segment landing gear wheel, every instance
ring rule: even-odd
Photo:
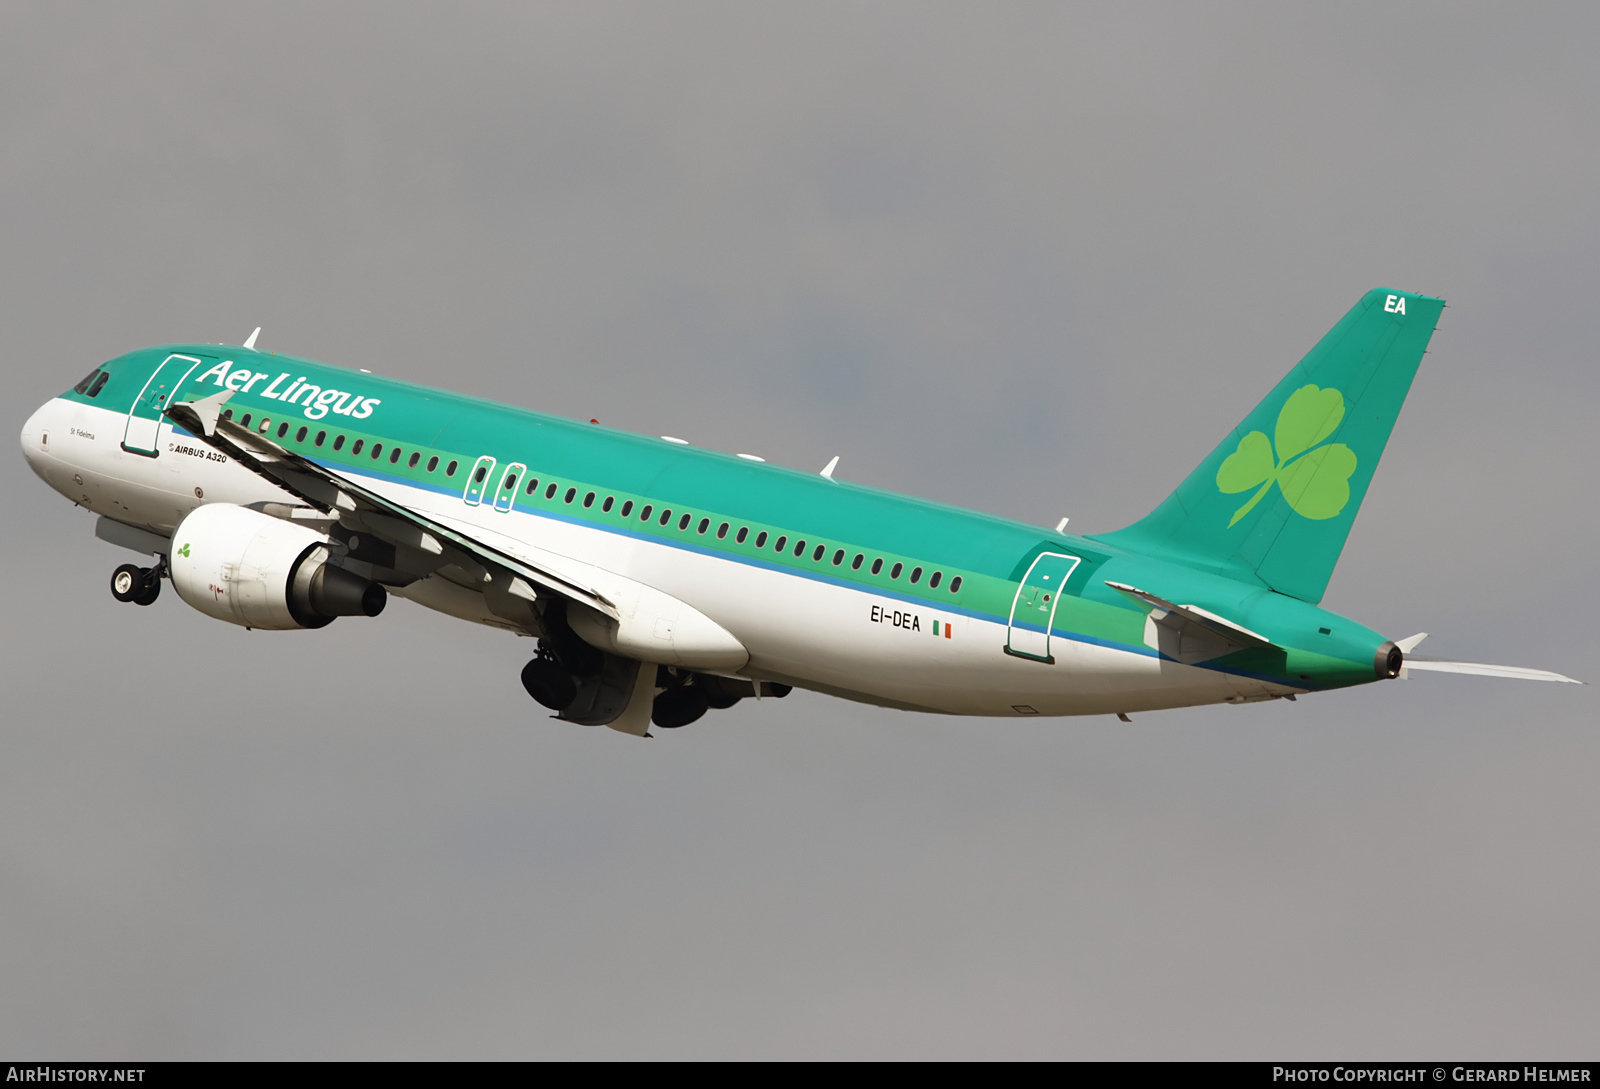
[[[148,606],[152,604],[158,599],[161,588],[161,580],[159,575],[146,568],[142,573],[144,577],[144,581],[140,590],[132,599],[135,604],[142,606]]]
[[[111,592],[116,600],[123,603],[134,602],[145,589],[145,572],[140,568],[131,564],[124,564],[115,569],[111,578]]]
[[[675,729],[694,722],[704,715],[709,706],[704,692],[694,685],[687,685],[663,692],[655,698],[652,711],[652,722],[663,729]]]
[[[563,711],[573,703],[577,695],[576,686],[571,676],[552,659],[540,657],[530,660],[521,672],[521,681],[528,694],[543,706],[556,711]]]

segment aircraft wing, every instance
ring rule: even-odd
[[[394,549],[394,561],[380,565],[391,581],[402,584],[441,570],[455,581],[483,593],[495,612],[524,624],[531,619],[530,605],[545,591],[588,606],[615,620],[619,615],[615,603],[594,587],[541,563],[531,562],[379,495],[358,482],[292,452],[266,436],[220,415],[230,390],[197,401],[176,403],[165,410],[168,417],[203,441],[356,534],[372,535]]]

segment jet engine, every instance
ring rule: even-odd
[[[311,528],[232,504],[214,503],[195,508],[176,528],[168,563],[173,588],[185,602],[208,616],[249,628],[288,630],[321,628],[339,616],[377,616],[388,601],[384,587],[331,564],[330,539]]]

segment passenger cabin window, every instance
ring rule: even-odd
[[[377,460],[381,455],[383,448],[383,444],[375,442],[371,447],[369,456],[374,460]]]
[[[552,481],[547,487],[545,495],[546,499],[553,499],[557,493],[558,489],[558,485]]]
[[[854,558],[851,565],[851,569],[855,571],[860,569],[864,561],[864,555],[859,553]]]
[[[698,533],[704,535],[708,530],[710,523],[708,518],[702,518],[698,526]]]
[[[336,452],[341,451],[345,442],[345,436],[341,433],[336,436],[333,445],[333,450]]]
[[[949,589],[952,594],[959,592],[962,582],[962,576],[957,576],[952,579]]]
[[[910,577],[910,582],[914,584],[919,581],[923,573],[923,568],[919,566],[914,568]]]
[[[634,506],[633,501],[629,500],[624,502],[620,512],[620,517],[625,518],[629,517]]]
[[[452,460],[448,465],[446,471],[446,477],[452,477],[458,468],[458,461]]]
[[[875,576],[881,573],[884,560],[881,558],[875,558],[870,570],[870,573]]]
[[[930,576],[929,583],[930,590],[938,587],[942,579],[942,571],[936,571]]]
[[[486,476],[487,471],[487,467],[480,465],[476,470],[473,476],[473,480],[475,484],[482,484]]]
[[[724,522],[719,527],[717,534],[718,539],[725,539],[730,527],[728,523]]]
[[[845,553],[842,549],[836,551],[832,560],[832,563],[835,567],[841,565],[845,555]]]
[[[564,497],[564,502],[571,505],[577,495],[575,487],[569,487]]]
[[[249,428],[251,421],[251,413],[245,413],[240,421],[240,425],[245,428]]]
[[[351,448],[352,456],[357,456],[362,452],[364,441],[363,439],[356,439]]]
[[[439,459],[437,456],[431,456],[426,467],[426,471],[430,474],[434,473],[438,467]]]
[[[746,542],[748,534],[748,527],[741,526],[736,535],[736,543],[743,544]]]
[[[820,544],[815,547],[812,557],[813,562],[820,562],[826,552],[826,546]]]
[[[754,544],[755,548],[760,549],[764,548],[769,535],[764,531],[760,531],[757,535]]]
[[[529,477],[525,489],[525,494],[532,496],[537,491],[539,484],[538,478],[534,477]]]
[[[678,529],[681,531],[687,530],[693,515],[686,513],[681,516]]]
[[[611,511],[614,504],[614,497],[608,495],[604,500],[602,504],[602,513],[608,513]]]
[[[307,437],[308,431],[308,427],[300,427],[297,432],[295,441],[298,443],[303,443]]]
[[[774,543],[774,551],[781,553],[786,549],[787,537],[781,534]]]
[[[502,489],[509,492],[514,490],[516,486],[518,478],[516,474],[508,474],[502,486]]]
[[[277,436],[280,438],[286,437],[289,427],[287,422],[282,422],[277,429]]]
[[[592,507],[596,497],[596,492],[591,491],[586,494],[582,505],[587,509]]]
[[[649,521],[652,515],[653,508],[651,504],[646,504],[641,508],[640,515],[641,521]]]
[[[408,460],[408,467],[414,469],[418,466],[421,456],[419,452],[413,452],[413,453]]]
[[[395,447],[392,451],[389,459],[392,464],[398,464],[402,453],[401,448]]]
[[[903,563],[896,562],[890,570],[890,579],[898,579],[903,571]]]
[[[314,442],[315,446],[319,447],[323,446],[327,435],[326,431],[319,431],[316,436]]]
[[[668,525],[671,520],[672,512],[670,508],[663,508],[659,518],[659,524],[664,527]]]

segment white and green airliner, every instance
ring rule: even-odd
[[[538,639],[537,653],[521,672],[528,694],[566,720],[645,736],[650,726],[679,727],[748,696],[785,695],[793,686],[903,710],[986,716],[1119,714],[1203,704],[1265,701],[1395,678],[1417,668],[1567,682],[1547,671],[1423,659],[1412,653],[1421,635],[1396,642],[1319,604],[1444,304],[1436,298],[1380,288],[1365,295],[1150,515],[1116,532],[1077,536],[869,488],[739,454],[719,453],[257,350],[254,335],[241,347],[186,343],[136,351],[105,364],[31,415],[21,436],[27,462],[56,491],[98,515],[99,537],[153,557],[150,566],[121,565],[111,579],[116,599],[148,606],[168,579],[181,599],[210,617],[257,630],[316,629],[341,616],[377,617],[392,593],[448,615]]]

